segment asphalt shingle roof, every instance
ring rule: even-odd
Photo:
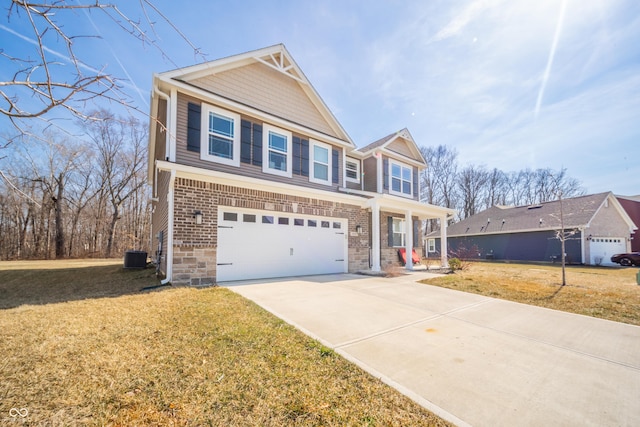
[[[452,225],[447,228],[447,236],[458,236],[491,233],[505,233],[560,228],[561,220],[560,201],[552,201],[528,206],[506,207],[495,206]],[[562,199],[562,208],[565,228],[572,228],[583,227],[589,223],[605,200],[612,193],[607,192],[566,199]]]

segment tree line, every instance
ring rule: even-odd
[[[421,152],[429,167],[421,174],[421,201],[440,206],[454,209],[458,212],[454,221],[463,220],[495,205],[516,206],[537,204],[558,199],[559,195],[566,198],[584,195],[585,191],[580,182],[566,174],[566,168],[556,171],[549,168],[529,169],[507,172],[496,169],[489,169],[481,165],[460,165],[457,159],[458,155],[456,150],[443,145],[432,147],[420,147]],[[431,231],[437,227],[434,221],[430,221],[427,231]]]
[[[0,259],[43,259],[77,257],[118,257],[127,249],[149,250],[150,210],[149,190],[146,181],[147,149],[147,125],[132,117],[122,118],[103,110],[91,112],[88,118],[79,122],[80,136],[54,131],[46,131],[41,135],[25,134],[23,141],[2,150],[0,164]]]
[[[1,153],[5,156],[0,162],[0,259],[12,259],[84,257],[120,257],[128,249],[151,251],[150,221],[151,213],[150,191],[146,182],[147,160],[147,125],[136,119],[117,117],[104,109],[91,113],[92,118],[80,121],[81,137],[50,131],[37,138],[26,135],[27,140]],[[464,219],[494,205],[529,205],[557,199],[558,195],[569,197],[585,194],[579,182],[567,176],[565,170],[538,169],[507,172],[475,165],[459,165],[455,149],[440,145],[435,147],[421,147],[422,153],[429,166],[421,175],[421,200],[431,204],[455,209],[458,213],[454,220]],[[438,225],[429,223],[429,232]]]

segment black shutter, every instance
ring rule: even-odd
[[[389,188],[389,161],[386,157],[383,160],[383,188],[386,190],[390,189]]]
[[[414,220],[413,223],[413,247],[415,248],[420,248],[419,241],[420,220]]]
[[[388,247],[392,248],[394,246],[393,237],[393,217],[389,216],[388,219]]]
[[[296,175],[301,175],[301,141],[299,137],[293,135],[292,140],[292,152],[293,158],[292,162],[293,164],[292,169],[292,173]]]
[[[309,176],[309,152],[310,148],[309,145],[309,141],[305,139],[301,139],[301,175],[307,177]]]
[[[251,163],[251,122],[242,119],[241,124],[241,150],[240,159],[242,163]]]
[[[252,143],[253,151],[253,155],[252,164],[258,166],[262,166],[262,125],[254,123],[253,126],[253,139]]]
[[[333,149],[335,150],[332,150],[332,181],[335,185],[339,183],[339,154],[338,150]]]
[[[412,169],[413,181],[413,197],[417,199],[419,199],[418,177],[418,171],[417,167]]]
[[[201,105],[193,103],[188,103],[187,130],[187,150],[190,151],[200,152],[201,130]]]

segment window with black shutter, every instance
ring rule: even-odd
[[[201,130],[201,105],[193,103],[188,103],[187,126],[187,150],[190,151],[200,152]]]

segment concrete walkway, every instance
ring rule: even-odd
[[[431,411],[460,426],[640,426],[640,327],[509,302],[416,283],[430,273],[417,273],[392,279],[349,275],[334,275],[229,283],[223,285],[253,301],[399,390]]]

